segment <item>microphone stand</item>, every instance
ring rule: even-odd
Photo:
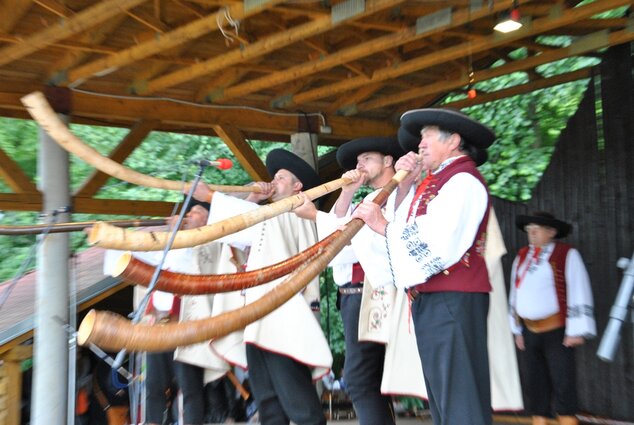
[[[627,314],[629,306],[634,300],[634,253],[630,260],[624,257],[619,259],[616,266],[624,270],[623,278],[614,303],[610,312],[610,318],[599,347],[597,351],[597,356],[602,360],[608,362],[612,362],[620,341],[620,330]]]
[[[180,212],[176,223],[173,229],[171,229],[169,238],[162,253],[161,259],[155,269],[154,273],[143,298],[136,309],[131,315],[131,322],[134,324],[139,323],[146,308],[151,295],[154,291],[164,263],[168,253],[175,239],[177,233],[183,221],[185,214],[185,208],[182,208]],[[208,164],[201,162],[192,185],[191,185],[186,198],[184,202],[184,206],[189,205],[196,187],[197,187]],[[126,348],[119,351],[111,365],[113,372],[122,369],[122,365],[127,352]],[[131,416],[133,422],[136,422],[137,416],[137,407],[136,403],[131,408]],[[130,399],[136,399],[135,394],[130,394]],[[136,392],[133,387],[129,393]]]

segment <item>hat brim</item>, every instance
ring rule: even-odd
[[[557,234],[555,236],[556,239],[562,238],[568,236],[572,230],[572,225],[566,222],[557,219],[545,217],[524,215],[518,215],[516,218],[516,226],[522,231],[526,233],[525,226],[529,224],[535,224],[539,225],[553,228],[557,230]]]
[[[404,127],[400,126],[397,134],[398,138],[398,141],[402,149],[403,149],[407,152],[414,152],[418,154],[421,137],[413,134],[408,130]],[[488,155],[487,150],[475,147],[474,149],[474,153],[470,155],[478,167],[483,164],[488,160]]]
[[[397,141],[394,137],[362,137],[345,143],[339,147],[336,153],[336,157],[337,161],[342,168],[346,170],[351,170],[356,168],[357,164],[357,158],[360,154],[368,152],[378,152],[384,155],[389,155],[393,157],[395,161],[405,153]]]
[[[437,126],[444,130],[460,134],[465,141],[477,148],[482,149],[486,149],[495,141],[496,137],[495,133],[488,127],[460,112],[448,109],[432,108],[421,109],[408,111],[401,116],[401,126],[405,128],[410,134],[419,134],[421,129],[426,126]]]
[[[281,169],[287,170],[297,177],[302,183],[302,190],[307,190],[317,186],[320,184],[320,179],[316,171],[304,160],[291,152],[284,149],[275,149],[270,151],[266,158],[266,166],[271,178]]]

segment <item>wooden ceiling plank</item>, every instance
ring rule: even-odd
[[[259,57],[294,43],[327,31],[352,20],[361,18],[401,3],[406,0],[368,0],[362,13],[333,24],[330,16],[323,17],[298,26],[288,30],[276,33],[242,48],[238,48],[209,60],[176,71],[148,82],[147,89],[141,94],[150,94],[185,82],[206,75],[213,73],[246,60]]]
[[[154,120],[139,120],[132,128],[122,141],[109,155],[109,159],[121,164],[140,145],[150,132],[156,128],[159,122]],[[75,196],[89,198],[94,196],[103,186],[110,176],[96,169],[84,182],[79,189],[75,192]]]
[[[65,52],[60,59],[54,62],[49,68],[47,72],[47,76],[49,80],[56,80],[58,75],[62,74],[66,70],[83,61],[87,56],[89,52],[107,53],[111,54],[117,51],[113,49],[100,47],[98,46],[109,37],[122,23],[127,17],[122,14],[86,32],[79,37],[78,41],[81,45],[86,47],[86,49],[80,49],[79,53],[78,51]]]
[[[198,38],[210,32],[218,30],[217,19],[228,13],[236,20],[242,20],[285,0],[270,0],[270,2],[245,11],[242,3],[231,4],[228,8],[211,14],[175,29],[159,38],[150,40],[131,47],[111,56],[94,61],[69,71],[67,80],[69,84],[89,78],[106,70],[115,69],[160,53],[166,50]]]
[[[0,176],[15,193],[21,193],[38,192],[37,188],[30,178],[26,174],[22,169],[4,150],[0,149]]]
[[[0,19],[0,33],[10,33],[23,17],[32,5],[30,1],[18,0],[3,0],[0,5],[0,10],[11,11],[11,13],[4,13],[2,19]]]
[[[592,67],[587,67],[575,71],[533,81],[529,83],[519,85],[489,93],[479,94],[474,99],[466,99],[444,104],[443,107],[449,107],[459,109],[485,103],[535,91],[538,90],[590,77],[591,75]]]
[[[171,29],[169,26],[153,15],[148,12],[140,10],[138,11],[129,11],[124,12],[133,19],[145,26],[151,30],[159,33],[164,34],[170,31]]]
[[[223,140],[249,175],[253,181],[270,181],[271,178],[265,165],[255,152],[247,142],[243,134],[236,127],[225,125],[217,125],[212,128],[218,136]]]
[[[376,71],[371,80],[375,82],[395,78],[454,60],[465,56],[466,52],[474,54],[495,48],[517,40],[543,33],[553,29],[597,14],[630,3],[630,0],[603,0],[605,1],[591,3],[561,12],[556,5],[553,13],[546,17],[538,19],[516,31],[502,35],[495,34],[478,40],[459,44],[445,49],[437,53],[423,56],[404,62],[400,63],[398,67],[387,67]],[[292,104],[298,105],[339,94],[356,88],[368,83],[366,78],[356,77],[341,82],[315,89],[287,98],[288,106]]]
[[[609,34],[606,38],[604,30],[578,40],[567,47],[542,53],[525,59],[514,61],[498,67],[475,72],[477,82],[486,80],[516,72],[522,72],[544,64],[570,57],[581,55],[614,45],[625,43],[634,39],[634,33],[623,30]],[[468,75],[462,75],[460,78],[445,82],[439,82],[424,87],[414,88],[395,95],[387,96],[361,104],[357,105],[358,112],[371,110],[389,106],[425,96],[447,92],[466,85],[470,82]]]
[[[314,61],[292,67],[286,70],[262,77],[225,89],[223,100],[241,97],[260,90],[269,88],[325,70],[338,66],[344,63],[375,54],[375,52],[393,48],[418,39],[442,32],[447,27],[443,27],[417,35],[415,27],[407,27],[397,33],[379,37],[367,42],[343,49]],[[461,26],[473,19],[477,19],[491,15],[505,9],[497,1],[490,10],[484,8],[476,12],[458,11],[453,14],[451,23],[448,27]]]
[[[0,66],[22,58],[30,54],[61,40],[82,32],[99,24],[117,15],[123,11],[136,6],[147,0],[103,0],[98,3],[83,10],[72,17],[49,27],[24,39],[23,43],[6,47],[0,50]]]
[[[54,0],[33,0],[33,2],[62,18],[67,18],[74,15],[75,13],[74,11],[68,8],[62,3],[58,1]]]
[[[381,83],[374,84],[369,84],[362,87],[351,94],[347,94],[331,104],[331,105],[327,112],[332,113],[336,113],[339,115],[348,115],[347,110],[350,105],[354,105],[370,97],[385,85]]]

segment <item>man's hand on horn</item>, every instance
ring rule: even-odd
[[[367,178],[367,174],[365,172],[355,169],[345,172],[342,176],[342,178],[350,179],[350,183],[342,187],[342,192],[354,194],[365,182]]]
[[[352,215],[352,218],[361,218],[372,230],[381,235],[385,235],[388,222],[381,211],[381,207],[377,204],[373,202],[365,200],[357,206]]]
[[[293,211],[299,218],[307,219],[312,221],[316,221],[317,209],[314,203],[310,199],[303,191],[298,194],[303,198],[303,203],[294,209]]]
[[[258,203],[269,198],[273,195],[275,189],[272,183],[268,182],[264,182],[260,181],[261,182],[254,182],[253,185],[260,187],[260,192],[251,192],[245,200]]]

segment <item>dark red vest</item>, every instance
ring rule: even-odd
[[[447,291],[462,292],[476,292],[483,293],[492,291],[484,256],[484,252],[486,237],[486,230],[488,222],[490,202],[488,200],[486,211],[478,229],[476,236],[471,246],[464,254],[459,261],[442,272],[430,278],[427,282],[418,285],[414,288],[420,292],[443,292]],[[456,174],[465,172],[474,176],[488,189],[482,176],[477,169],[474,162],[468,157],[464,156],[455,160],[445,168],[434,175],[423,193],[416,212],[416,216],[426,215],[427,206],[435,197],[447,181]]]
[[[548,260],[548,261],[551,266],[553,274],[559,308],[559,314],[563,323],[565,324],[567,315],[567,299],[566,278],[565,274],[567,254],[572,247],[571,245],[559,242],[555,242],[555,246]],[[529,247],[523,247],[518,252],[518,266],[524,262],[528,252]]]

